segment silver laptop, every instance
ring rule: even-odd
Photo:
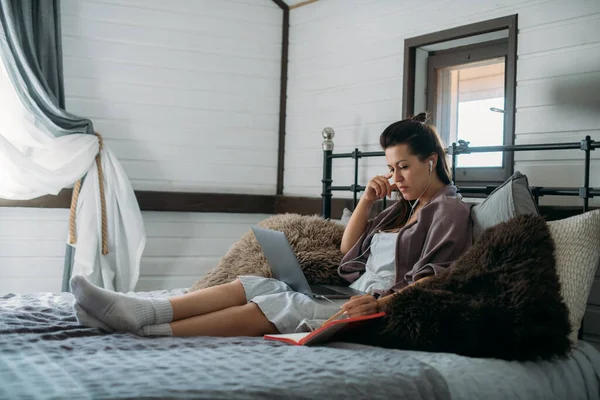
[[[367,294],[364,292],[360,291],[344,286],[318,284],[320,285],[313,285],[309,284],[300,266],[292,248],[283,232],[251,226],[253,231],[271,268],[272,273],[275,278],[287,284],[293,290],[314,298],[339,299],[349,298],[353,296]]]

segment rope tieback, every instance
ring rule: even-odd
[[[95,135],[97,136],[99,144],[99,151],[95,158],[98,172],[101,209],[102,248],[102,255],[108,255],[107,227],[107,221],[104,179],[101,158],[101,152],[103,148],[103,140],[101,135],[96,132]],[[70,237],[69,243],[74,245],[77,241],[76,230],[76,209],[82,182],[81,178],[75,184],[73,191],[70,209],[69,225]]]

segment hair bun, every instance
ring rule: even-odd
[[[425,123],[427,120],[428,116],[426,112],[422,112],[412,117],[411,119],[418,122]]]

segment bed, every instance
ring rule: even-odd
[[[33,293],[0,295],[0,399],[129,398],[275,399],[286,398],[339,398],[474,399],[595,399],[599,393],[600,353],[588,343],[581,342],[568,359],[549,362],[513,362],[490,359],[473,359],[452,354],[391,350],[355,344],[333,343],[325,347],[308,347],[292,346],[258,338],[142,338],[129,334],[105,334],[99,330],[79,326],[72,312],[72,294]],[[159,296],[184,293],[180,290],[171,292],[161,291],[137,294],[143,296]]]
[[[588,342],[580,340],[568,357],[551,361],[521,362],[484,358],[474,358],[447,353],[384,349],[365,345],[338,342],[320,347],[303,347],[248,337],[224,338],[201,337],[193,338],[144,338],[129,334],[111,334],[78,325],[72,310],[73,296],[69,293],[31,293],[27,294],[0,294],[0,398],[14,399],[115,398],[202,398],[210,399],[329,398],[485,399],[600,399],[600,352]],[[324,145],[324,216],[330,217],[332,192],[331,170],[332,148]],[[135,293],[145,297],[183,294],[188,289]],[[584,195],[594,195],[587,180]],[[356,192],[361,190],[356,183],[350,188]],[[355,161],[362,155],[354,151]],[[544,190],[536,189],[539,196]]]

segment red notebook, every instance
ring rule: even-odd
[[[311,332],[296,333],[288,334],[280,334],[264,335],[264,339],[282,341],[289,344],[298,345],[304,345],[308,346],[322,344],[330,341],[336,334],[356,326],[365,324],[370,320],[382,317],[386,315],[384,311],[379,313],[363,316],[335,320]]]

